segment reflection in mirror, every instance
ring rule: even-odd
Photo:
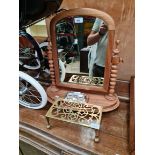
[[[104,78],[105,59],[106,55],[107,39],[108,35],[107,34],[108,31],[107,24],[103,21],[101,19],[89,16],[75,16],[73,17],[67,17],[57,22],[56,27],[57,49],[58,49],[59,67],[60,65],[64,65],[63,70],[60,70],[60,76],[64,75],[65,76],[59,80],[62,82],[74,83],[98,86],[103,86]]]

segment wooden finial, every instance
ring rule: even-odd
[[[116,40],[115,45],[116,43],[116,50],[120,42],[120,40]]]
[[[116,48],[113,50],[114,55],[115,54],[119,54],[120,51],[118,50],[118,46],[120,42],[120,40],[116,40],[115,43]]]

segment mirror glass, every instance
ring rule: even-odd
[[[90,86],[88,85],[101,86],[103,87],[104,79],[104,74],[106,53],[108,40],[108,27],[106,23],[102,20],[101,19],[90,16],[70,16],[64,18],[60,20],[56,23],[56,40],[58,55],[58,59],[60,71],[59,74],[61,84],[62,83],[70,83],[74,84],[75,83]]]

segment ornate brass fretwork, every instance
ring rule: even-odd
[[[94,77],[84,76],[76,75],[72,75],[72,76],[69,80],[68,82],[73,83],[84,84],[88,85],[103,86],[103,84],[104,78],[98,77]]]
[[[85,103],[76,102],[74,101],[70,101],[60,98],[58,98],[53,104],[46,114],[46,118],[52,118],[68,122],[78,124],[89,127],[96,129],[98,129],[100,128],[100,124],[102,115],[102,108],[101,106],[93,105]]]

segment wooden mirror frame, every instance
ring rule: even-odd
[[[115,93],[115,88],[118,69],[117,70],[117,66],[120,62],[124,61],[119,57],[119,51],[117,48],[119,41],[116,41],[116,46],[114,50],[114,46],[115,24],[111,16],[104,12],[95,9],[87,8],[75,8],[77,9],[66,10],[68,11],[63,11],[57,14],[51,19],[50,24],[50,37],[48,49],[48,55],[50,70],[52,84],[51,85],[46,91],[48,96],[48,101],[52,103],[55,96],[57,96],[64,97],[68,91],[79,91],[87,93],[89,97],[89,101],[93,104],[99,105],[103,107],[103,112],[111,111],[112,110],[116,109],[119,105],[119,101],[118,97]],[[62,19],[69,16],[91,16],[99,18],[106,22],[108,26],[108,46],[106,54],[105,68],[104,81],[103,87],[80,85],[79,84],[61,83],[59,79],[59,71],[58,56],[58,52],[56,42],[56,23]],[[51,45],[52,42],[52,47]]]
[[[59,79],[59,70],[57,69],[55,70],[56,82],[56,86],[61,87],[76,88],[80,90],[87,90],[97,92],[108,92],[110,75],[111,63],[112,53],[114,40],[115,26],[113,19],[109,15],[104,12],[98,10],[87,8],[80,8],[78,9],[73,9],[65,11],[62,11],[52,18],[50,25],[50,33],[52,45],[53,59],[55,68],[59,68],[58,59],[58,50],[56,44],[56,26],[57,22],[66,17],[71,16],[90,16],[99,18],[105,21],[108,26],[108,42],[106,54],[105,69],[104,80],[103,87],[94,86],[90,86],[89,84],[88,88],[86,85],[73,84],[67,83],[61,83]]]

